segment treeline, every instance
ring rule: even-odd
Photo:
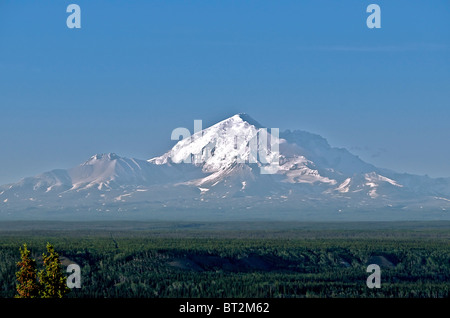
[[[26,243],[37,263],[46,246],[44,242],[51,241],[61,257],[63,265],[75,263],[81,267],[81,288],[72,290],[67,297],[118,297],[122,298],[189,297],[392,297],[449,297],[450,265],[450,247],[446,239],[422,240],[416,237],[408,238],[402,233],[401,238],[314,238],[302,239],[262,238],[157,238],[134,234],[130,237],[102,234],[87,237],[65,236],[5,236],[0,238],[0,297],[11,297],[15,295],[17,263],[20,259],[19,247]],[[369,263],[378,263],[381,268],[381,289],[371,289],[366,286],[367,273],[366,268]]]

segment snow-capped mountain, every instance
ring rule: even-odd
[[[206,214],[213,218],[218,212],[257,217],[263,215],[269,218],[302,218],[323,215],[338,217],[342,215],[360,215],[365,211],[375,211],[381,219],[401,215],[405,220],[411,217],[447,219],[450,208],[450,179],[437,179],[400,173],[378,168],[365,162],[345,149],[331,147],[323,137],[303,131],[291,131],[279,132],[275,129],[267,129],[245,114],[237,114],[179,141],[165,154],[148,160],[128,159],[112,153],[95,155],[79,166],[66,170],[55,170],[11,184],[0,187],[0,215],[17,215],[24,211],[37,214],[43,211],[87,212],[93,214],[100,212],[140,213],[141,216],[170,215],[171,211],[178,211],[178,217],[183,217],[183,210],[195,215]]]

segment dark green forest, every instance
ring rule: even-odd
[[[69,263],[77,263],[81,268],[81,289],[72,289],[67,298],[161,298],[203,297],[264,298],[321,297],[448,298],[450,287],[450,227],[446,224],[400,224],[396,226],[379,224],[349,225],[291,224],[285,227],[281,224],[266,226],[259,224],[183,224],[125,223],[105,225],[99,224],[19,224],[0,226],[0,298],[12,298],[15,294],[17,263],[20,259],[19,249],[25,242],[39,265],[47,242],[51,242],[60,256],[64,270]],[[367,264],[378,264],[381,269],[381,288],[367,288]]]

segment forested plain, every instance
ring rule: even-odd
[[[0,226],[0,298],[12,298],[16,293],[16,265],[20,258],[19,249],[25,242],[40,267],[47,242],[52,243],[61,258],[63,270],[73,262],[81,267],[81,288],[72,290],[66,297],[73,298],[180,298],[184,297],[221,298],[257,298],[330,297],[363,298],[370,297],[393,298],[449,298],[450,285],[450,222],[361,223],[347,224],[295,223],[269,223],[253,222],[236,224],[139,222],[85,223],[3,222]],[[366,271],[368,264],[378,264],[381,269],[381,288],[368,288],[366,281],[370,273]]]

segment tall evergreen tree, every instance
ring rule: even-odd
[[[16,287],[18,295],[14,296],[17,298],[34,298],[38,297],[40,286],[37,280],[37,276],[36,261],[30,257],[31,255],[31,251],[29,251],[26,244],[24,244],[23,248],[24,249],[20,248],[21,257],[21,261],[16,264],[20,269],[16,272],[16,276],[18,283]]]
[[[47,242],[47,254],[43,254],[43,261],[45,268],[39,272],[39,278],[41,286],[39,294],[41,298],[63,298],[70,290],[65,283],[67,279],[62,270],[61,264],[58,253],[54,249],[53,245]]]

